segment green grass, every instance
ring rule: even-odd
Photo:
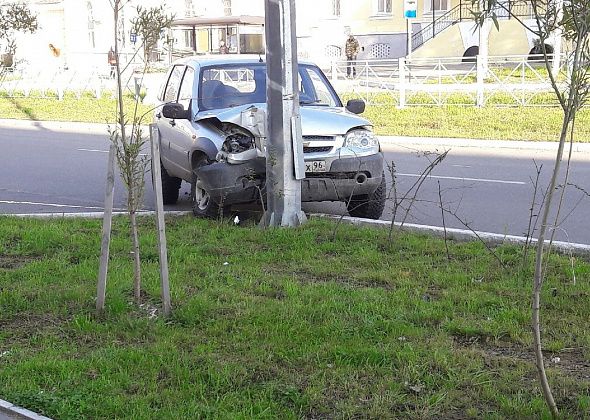
[[[100,243],[100,220],[34,220],[3,217],[0,226],[0,397],[58,419],[99,418],[491,418],[550,418],[541,396],[530,351],[530,272],[520,273],[521,251],[509,246],[496,250],[507,268],[502,268],[480,243],[450,244],[451,262],[447,260],[443,241],[404,233],[388,246],[385,231],[342,226],[332,241],[333,223],[316,220],[299,229],[263,231],[255,227],[239,227],[189,218],[170,218],[167,222],[173,314],[169,320],[149,316],[160,303],[155,230],[152,219],[141,218],[144,289],[144,307],[132,305],[132,269],[126,219],[114,219],[106,314],[97,318],[93,312]],[[543,332],[546,348],[559,353],[561,363],[549,363],[548,373],[564,418],[589,418],[589,380],[590,332],[587,328],[590,264],[573,260],[577,283],[572,282],[572,260],[553,257],[543,297]]]
[[[42,98],[38,97],[16,97],[12,98],[0,96],[0,114],[2,118],[13,119],[20,119],[40,121],[68,121],[98,123],[108,122],[112,123],[116,121],[116,101],[109,96],[104,96],[98,99],[87,93],[78,99],[71,94],[67,94],[64,99],[60,101],[55,97]],[[132,113],[135,103],[132,97],[125,96],[124,104],[128,114]],[[150,110],[149,106],[139,104],[138,115],[142,115]],[[147,114],[147,121],[151,121],[151,115]]]
[[[510,95],[499,93],[489,98],[489,106],[481,108],[460,105],[474,101],[473,96],[454,94],[448,100],[456,105],[435,106],[432,98],[426,94],[418,94],[407,97],[410,105],[404,109],[397,109],[395,99],[388,95],[381,94],[371,96],[370,101],[378,105],[368,105],[364,116],[374,124],[377,134],[402,136],[463,138],[505,140],[557,141],[561,126],[562,116],[560,109],[554,106],[526,107],[510,107],[494,105],[505,105],[515,101]],[[113,122],[115,118],[115,100],[109,97],[96,99],[86,94],[79,100],[70,95],[60,102],[54,98],[12,98],[0,97],[0,115],[4,118],[91,122]],[[578,113],[576,124],[576,142],[590,142],[590,109],[584,109]],[[531,98],[531,102],[541,105],[555,104],[551,94],[539,94]],[[139,115],[148,113],[146,122],[151,118],[148,105],[139,104]],[[130,97],[126,97],[126,109],[129,114],[135,104]],[[356,95],[345,94],[343,99],[348,99]]]
[[[558,141],[562,119],[562,112],[556,108],[525,108],[487,107],[481,108],[454,106],[432,107],[408,107],[404,109],[398,109],[394,106],[368,106],[364,116],[374,124],[375,130],[379,135],[384,135],[462,138],[508,140]],[[580,142],[590,142],[590,110],[584,109],[577,114],[575,141]]]
[[[463,94],[453,94],[447,97],[446,101],[450,105],[436,106],[433,96],[423,93],[417,93],[407,97],[408,106],[403,109],[397,108],[397,97],[383,94],[373,95],[367,98],[372,105],[368,105],[363,116],[372,122],[376,133],[382,135],[503,140],[540,141],[558,141],[563,115],[561,109],[555,106],[554,94],[540,93],[528,98],[531,103],[539,106],[524,107],[506,106],[510,103],[514,104],[515,99],[507,93],[498,93],[488,97],[488,106],[480,108],[473,106],[475,99],[473,95]],[[579,142],[590,142],[590,109],[586,108],[577,113],[575,140]],[[345,100],[363,96],[348,93],[341,96]],[[515,93],[520,99],[522,94]]]

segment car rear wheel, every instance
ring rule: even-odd
[[[371,219],[379,219],[383,212],[385,206],[386,196],[386,189],[385,176],[383,173],[381,183],[373,193],[361,196],[353,196],[347,204],[347,209],[350,216]]]
[[[167,205],[172,204],[176,204],[179,196],[179,192],[182,180],[176,177],[170,176],[162,164],[161,166],[161,174],[162,188],[163,204]]]

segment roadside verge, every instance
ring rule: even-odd
[[[478,231],[473,231],[454,228],[446,228],[435,226],[404,223],[403,227],[406,231],[431,235],[435,237],[452,239],[458,241],[466,241],[481,240],[490,245],[499,245],[506,244],[523,246],[528,242],[526,237]],[[310,213],[309,218],[323,218],[337,221],[340,220],[344,223],[353,225],[380,228],[390,228],[392,221],[376,220],[326,214]],[[103,217],[103,212],[87,212],[85,213],[47,213],[25,214],[5,214],[0,216],[42,218],[99,218]],[[590,255],[590,244],[583,244],[560,241],[553,241],[553,249],[568,255]],[[165,215],[178,216],[191,215],[192,211],[166,211]],[[150,216],[155,215],[155,211],[142,211],[137,215]],[[113,215],[125,215],[125,212],[114,212]],[[532,238],[531,243],[536,244],[536,239]],[[402,223],[396,222],[395,225],[399,227]]]

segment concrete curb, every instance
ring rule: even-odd
[[[21,407],[19,407],[7,401],[0,399],[0,418],[2,414],[9,416],[9,419],[20,420],[52,420],[48,417],[46,417]]]
[[[0,217],[8,217],[31,218],[43,219],[76,218],[88,218],[93,219],[102,218],[104,214],[103,212],[80,212],[76,213],[37,213],[23,214],[25,213],[17,214],[2,214]],[[168,215],[177,216],[192,215],[192,211],[166,211],[165,214]],[[151,216],[155,215],[155,211],[140,211],[136,213],[139,216]],[[126,215],[129,213],[117,211],[112,213],[115,216],[121,216]]]
[[[447,228],[446,233],[447,237],[459,241],[483,240],[486,244],[495,245],[508,244],[521,246],[526,244],[527,238],[520,236],[509,235],[478,231],[474,231],[452,228]],[[341,220],[345,223],[360,226],[365,226],[383,228],[390,228],[391,221],[376,220],[326,214],[312,213],[309,218],[324,218],[334,220]],[[25,217],[43,219],[76,218],[103,218],[103,212],[86,212],[84,213],[46,213],[24,214],[6,214],[0,215],[0,217]],[[553,241],[553,249],[565,254],[586,256],[590,255],[590,245],[586,244],[573,243],[560,241]],[[445,234],[445,229],[442,227],[425,225],[411,224],[405,223],[404,229],[411,232],[427,234],[440,238],[444,238]],[[166,211],[165,215],[178,216],[192,215],[192,211]],[[143,211],[138,213],[139,216],[150,216],[155,215],[155,211]],[[122,215],[128,214],[123,212],[113,212],[113,216]],[[537,243],[536,239],[532,239],[533,244]],[[400,226],[399,221],[394,224]]]
[[[381,143],[385,145],[424,146],[434,146],[451,148],[455,148],[459,147],[464,148],[487,148],[546,151],[557,151],[558,147],[558,142],[552,142],[522,141],[500,140],[465,139],[455,138],[410,137],[403,136],[378,136]],[[590,153],[590,143],[574,143],[573,150],[580,153]],[[567,144],[565,150],[569,150]]]
[[[446,236],[457,241],[471,241],[480,239],[490,245],[497,245],[506,244],[522,246],[526,244],[526,238],[521,236],[505,235],[487,232],[472,231],[452,228],[446,228]],[[590,255],[590,245],[557,241],[553,241],[553,249],[561,253],[582,256],[586,256]],[[428,234],[440,238],[444,238],[445,233],[445,229],[441,227],[424,225],[410,224],[405,223],[403,229],[408,231],[417,233]],[[346,216],[342,218],[342,222],[353,225],[374,227],[381,228],[389,228],[392,222],[388,221],[365,219]],[[340,220],[340,216],[324,214],[312,214],[311,217],[320,218],[325,218],[333,220]],[[399,227],[401,223],[397,222],[394,224]],[[536,239],[533,239],[531,243],[536,244]]]

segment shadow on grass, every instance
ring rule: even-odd
[[[18,99],[14,98],[10,98],[11,103],[20,111],[25,114],[28,118],[30,120],[35,121],[39,121],[39,119],[37,115],[29,108],[25,107],[22,106],[18,100]]]

